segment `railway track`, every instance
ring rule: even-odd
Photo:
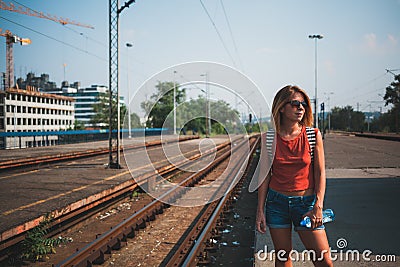
[[[241,189],[244,180],[254,168],[254,162],[251,162],[252,157],[259,141],[259,137],[257,140],[253,140],[252,146],[250,152],[250,162],[244,160],[233,169],[230,174],[234,177],[232,183],[225,188],[226,194],[218,201],[209,204],[204,211],[190,232],[187,234],[185,239],[177,249],[171,253],[173,256],[165,260],[165,266],[201,266],[210,264],[211,262],[208,252],[217,250],[216,249],[215,241],[220,238],[220,233],[224,226],[225,215],[230,212],[232,206]]]
[[[95,149],[91,149],[84,151],[79,151],[67,153],[62,153],[51,155],[42,156],[25,158],[15,159],[3,161],[0,164],[0,171],[6,171],[19,168],[24,168],[35,165],[47,163],[54,163],[84,158],[97,156],[110,153],[108,148],[97,148]],[[168,142],[165,141],[157,140],[155,141],[151,141],[145,142],[145,147],[160,146]],[[136,149],[143,148],[142,144],[137,145],[133,145],[121,146],[121,151],[126,151]],[[189,140],[198,139],[198,136],[192,136],[188,137],[181,137],[178,139],[170,141],[168,143],[177,142],[181,142]],[[113,147],[113,152],[117,151],[117,147]]]
[[[59,217],[56,217],[54,221],[51,223],[52,227],[55,231],[50,235],[58,234],[87,219],[105,209],[113,205],[122,199],[129,197],[139,184],[143,183],[148,179],[155,175],[154,172],[144,174],[140,179],[136,179],[137,183],[133,181],[127,186],[123,187],[119,190],[96,201],[76,210],[74,210]],[[20,234],[0,244],[0,248],[2,252],[3,256],[12,251],[13,251],[24,238],[24,234]],[[222,144],[213,149],[203,152],[203,154],[196,154],[190,157],[190,160],[194,160],[205,156],[218,150],[223,152],[229,149],[230,145],[229,141]],[[157,174],[165,176],[173,176],[173,174],[176,170],[177,166],[171,165],[167,165],[157,169]],[[150,145],[156,145],[155,143]]]
[[[60,230],[70,227],[68,225],[74,224],[75,218],[83,215],[81,214],[91,214],[96,207],[108,206],[118,199],[129,194],[143,182],[137,182],[132,179],[116,187],[107,194],[102,194],[101,197],[97,197],[91,201],[85,200],[86,204],[77,208],[72,208],[81,201],[71,204],[69,208],[63,207],[53,211],[49,210],[50,215],[55,220],[50,225]],[[3,162],[0,165],[0,171],[6,172],[10,171],[23,173],[34,165],[39,165],[44,163],[53,164],[75,160],[80,160],[88,158],[94,158],[108,153],[105,148],[82,151],[30,158],[22,159],[16,159]],[[2,233],[2,239],[0,242],[0,261],[10,248],[24,240],[26,231],[38,225],[46,216],[41,216],[24,225],[21,232],[18,228],[18,233]],[[176,140],[160,141],[162,140],[150,141],[145,143],[147,148],[160,146],[176,142],[182,142],[199,138],[197,137],[184,137]],[[174,170],[173,165],[169,164],[158,167],[157,172],[162,175]],[[125,148],[125,154],[144,147],[139,145],[130,145]],[[154,175],[154,172],[143,174],[140,179],[144,180]],[[227,142],[215,148],[219,149],[230,144]],[[191,157],[193,159],[200,157],[200,154],[196,154]],[[124,172],[129,174],[129,171]]]
[[[186,188],[196,186],[211,172],[220,164],[229,159],[232,153],[233,158],[236,154],[225,147],[210,166],[202,170],[187,177],[181,177],[179,181],[175,181],[176,185],[164,193],[157,199],[153,200],[124,221],[115,226],[110,230],[99,236],[92,242],[69,257],[58,263],[57,266],[91,266],[98,263],[104,262],[110,256],[112,251],[120,248],[124,246],[129,238],[134,238],[139,231],[147,226],[151,221],[156,220],[157,216],[171,205],[168,204],[176,201],[185,194]],[[204,258],[204,252],[200,252],[205,246],[193,246],[196,239],[199,238],[196,244],[204,243],[202,239],[207,240],[210,230],[217,222],[218,217],[224,209],[232,200],[235,193],[232,184],[238,183],[247,165],[246,156],[242,155],[236,156],[237,164],[234,164],[235,168],[230,171],[229,175],[232,179],[228,182],[225,182],[219,189],[226,193],[224,197],[219,201],[215,201],[205,206],[201,216],[198,216],[198,224],[194,229],[197,233],[196,237],[191,233],[188,237],[189,241],[185,243],[184,247],[179,249],[180,260],[188,258],[190,262],[196,262],[196,259]],[[235,146],[232,151],[238,151],[246,143],[246,139]],[[181,262],[176,259],[171,259],[169,266],[180,266]],[[256,138],[252,137],[251,142],[253,151],[257,142]],[[182,251],[186,251],[190,253],[182,257]],[[204,226],[205,232],[200,231]]]

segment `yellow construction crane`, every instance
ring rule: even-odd
[[[18,42],[22,45],[27,45],[31,43],[30,39],[25,38],[21,38],[13,34],[7,30],[3,33],[1,28],[0,31],[0,36],[6,37],[6,74],[5,89],[14,87],[14,71],[13,48],[13,44]],[[4,10],[18,13],[30,16],[47,19],[64,25],[68,24],[87,28],[94,29],[94,27],[90,25],[84,24],[71,20],[67,18],[60,18],[54,15],[49,14],[45,14],[41,12],[36,11],[28,7],[20,5],[15,5],[11,3],[7,3],[1,0],[0,1],[0,9]]]
[[[48,14],[44,14],[43,12],[39,12],[32,9],[28,7],[20,5],[15,5],[12,3],[7,3],[1,0],[0,1],[0,9],[18,13],[30,16],[47,19],[61,24],[63,25],[67,25],[68,24],[87,28],[94,29],[94,27],[90,25],[86,24],[84,24],[65,18],[58,17],[54,15]]]
[[[4,36],[6,39],[6,74],[5,85],[5,89],[12,88],[14,87],[14,67],[13,48],[13,44],[15,43],[19,43],[22,45],[29,45],[31,42],[31,40],[27,38],[22,38],[16,35],[15,35],[8,30],[7,29],[4,33],[0,27],[0,29],[0,36]]]

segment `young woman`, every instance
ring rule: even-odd
[[[274,99],[272,109],[272,115],[275,123],[276,139],[275,155],[272,161],[272,168],[258,189],[258,201],[256,223],[256,227],[259,232],[265,233],[268,225],[276,253],[281,250],[280,255],[276,254],[275,266],[292,266],[291,256],[292,244],[291,236],[293,224],[301,239],[306,249],[314,251],[316,256],[313,262],[315,266],[333,266],[330,256],[329,246],[322,219],[322,214],[326,184],[324,152],[321,133],[315,128],[315,145],[313,152],[308,139],[306,128],[312,125],[313,117],[309,98],[304,90],[296,86],[286,86],[277,93]],[[312,226],[311,229],[300,226],[300,221],[306,216],[310,216]],[[261,163],[267,160],[268,153],[262,153]],[[266,149],[264,138],[261,149]]]

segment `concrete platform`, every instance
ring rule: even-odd
[[[13,149],[1,150],[0,157],[0,164],[6,161],[40,157],[43,156],[57,156],[70,153],[103,149],[108,149],[109,145],[108,140],[98,141],[82,143],[68,144],[58,145],[52,146],[34,147],[17,149]],[[143,140],[143,136],[142,138],[134,138],[128,139],[126,138],[121,140],[121,144],[123,143],[130,144],[134,144]],[[158,141],[160,140],[160,136],[146,136],[146,142]],[[169,135],[164,135],[163,138],[165,140],[171,140],[176,137]],[[197,136],[184,136],[180,138],[192,138]]]
[[[344,267],[351,266],[398,266],[400,259],[400,249],[398,245],[400,238],[400,233],[397,229],[400,218],[397,205],[398,193],[400,189],[400,176],[399,169],[376,169],[368,174],[361,170],[349,170],[351,178],[346,176],[345,170],[333,171],[335,178],[331,176],[331,171],[327,171],[327,189],[325,203],[325,208],[332,208],[337,216],[334,222],[326,225],[326,230],[331,249],[338,251],[332,255],[337,258],[334,262],[334,266]],[[262,234],[255,232],[255,243],[254,266],[261,267],[274,266],[274,256],[260,253],[266,251],[271,252],[273,245],[269,232]],[[301,254],[305,249],[296,233],[294,231],[292,235],[293,249]],[[306,257],[304,262],[300,256],[300,261],[294,262],[293,266],[314,266]],[[376,257],[391,258],[392,262],[380,262]],[[359,259],[357,261],[356,254],[351,253],[358,253]],[[363,252],[369,257],[363,258]]]
[[[334,258],[334,266],[344,267],[367,266],[400,266],[400,248],[398,244],[400,237],[398,226],[400,215],[398,211],[398,195],[400,191],[400,143],[395,141],[380,140],[353,136],[330,134],[324,140],[326,163],[327,186],[325,200],[325,208],[330,208],[334,210],[336,217],[335,221],[326,225],[326,230],[331,250],[337,252],[332,254]],[[263,235],[255,231],[254,266],[261,267],[274,266],[274,256],[262,254],[266,250],[271,253],[273,246],[269,232]],[[294,231],[292,235],[293,249],[301,254],[305,249],[298,236]],[[299,261],[294,261],[293,266],[313,266],[312,262],[308,260],[303,261],[301,257]]]

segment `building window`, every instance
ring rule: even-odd
[[[21,113],[21,106],[17,106],[17,113]]]
[[[10,112],[10,105],[7,105],[6,108],[6,112]]]
[[[7,118],[7,125],[10,125],[11,124],[11,120],[8,116]]]
[[[5,129],[4,118],[0,118],[0,129],[4,129],[3,130]]]
[[[26,113],[26,106],[23,106],[23,113]]]
[[[21,125],[21,118],[17,118],[17,125]]]

